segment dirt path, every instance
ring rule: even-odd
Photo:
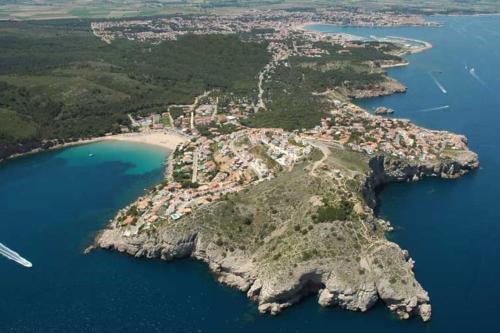
[[[315,172],[318,167],[331,155],[331,152],[327,145],[311,140],[304,140],[309,144],[310,144],[316,148],[320,149],[323,154],[323,157],[319,160],[315,162],[314,163],[311,169],[310,174],[310,175],[315,176],[317,176],[316,172]]]

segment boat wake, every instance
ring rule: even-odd
[[[447,90],[444,87],[437,79],[433,74],[431,71],[429,74],[438,88],[440,89],[443,94],[447,94]]]
[[[0,244],[0,254],[7,258],[16,262],[24,266],[29,268],[32,267],[32,263],[27,260],[14,251],[9,248],[1,243]]]
[[[429,108],[419,110],[416,112],[427,112],[443,110],[451,108],[450,107],[450,105],[444,105],[444,106]]]
[[[470,68],[469,71],[470,75],[477,81],[482,85],[486,87],[486,83],[479,77],[475,71],[475,69],[474,68]]]

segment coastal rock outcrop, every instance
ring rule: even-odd
[[[439,177],[445,179],[455,179],[479,167],[478,155],[473,152],[466,150],[455,156],[455,158],[448,158],[438,161],[430,161],[417,163],[413,161],[403,160],[385,155],[379,155],[375,156],[369,160],[369,165],[371,170],[369,182],[366,184],[370,190],[365,192],[367,201],[373,208],[376,203],[376,200],[373,194],[376,187],[393,182],[400,182],[404,181],[413,182],[418,181],[426,177]]]
[[[393,114],[394,112],[394,110],[393,109],[381,106],[376,108],[375,109],[374,111],[375,115],[384,115]]]
[[[357,87],[350,87],[348,84],[344,89],[344,94],[350,98],[359,99],[370,98],[375,97],[386,96],[391,95],[397,93],[405,93],[408,88],[401,83],[394,79],[389,77],[385,77],[385,80],[378,83],[373,84],[369,86]]]

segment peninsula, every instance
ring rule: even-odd
[[[351,104],[345,104],[322,121],[322,125],[308,131],[291,133],[278,129],[249,129],[209,138],[202,136],[178,147],[172,154],[167,181],[119,212],[96,240],[96,246],[125,252],[136,257],[159,258],[166,260],[190,257],[206,262],[221,282],[240,289],[259,305],[259,311],[276,314],[310,294],[317,294],[320,306],[336,306],[357,311],[366,311],[380,299],[403,320],[417,314],[426,322],[432,316],[429,296],[416,279],[412,270],[414,263],[407,252],[385,238],[385,232],[391,230],[389,222],[377,218],[374,213],[376,187],[392,181],[415,181],[427,176],[454,178],[478,167],[477,156],[468,150],[464,136],[422,129],[402,120],[386,119],[371,115]]]

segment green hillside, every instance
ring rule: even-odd
[[[177,41],[164,42],[158,45],[120,40],[109,45],[94,37],[89,28],[89,22],[84,20],[63,20],[59,21],[20,22],[0,22],[0,44],[2,48],[0,55],[0,108],[9,110],[19,116],[16,121],[26,122],[39,129],[30,135],[30,139],[40,140],[58,138],[63,139],[103,135],[108,132],[116,132],[121,124],[128,124],[127,113],[147,112],[153,108],[160,109],[170,104],[181,104],[192,103],[194,97],[209,89],[216,88],[226,92],[243,93],[250,95],[254,93],[257,73],[269,59],[265,44],[244,43],[234,36],[213,35],[209,36],[187,36]],[[0,133],[0,158],[6,154],[6,146],[23,139],[26,135],[14,136]]]

